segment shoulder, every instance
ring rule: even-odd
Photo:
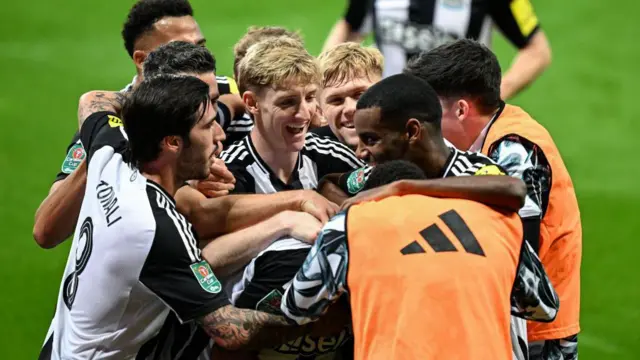
[[[342,161],[347,163],[355,169],[364,166],[364,163],[358,159],[354,152],[347,146],[337,141],[314,134],[315,133],[307,132],[305,140],[305,144],[302,151],[306,154],[310,155],[310,157],[327,157]]]
[[[456,176],[469,175],[504,175],[505,171],[493,160],[486,155],[476,152],[454,150],[452,151],[457,151],[453,161],[450,165],[449,169],[450,175]]]
[[[234,79],[230,77],[224,76],[216,76],[216,80],[218,85],[218,90],[220,94],[220,95],[231,94],[237,94],[239,93],[237,85]]]
[[[220,154],[220,158],[228,165],[238,165],[247,164],[251,162],[252,158],[249,147],[246,137],[242,139],[237,141],[230,146],[226,149]]]
[[[168,254],[176,254],[185,252],[193,263],[200,260],[200,251],[198,248],[198,237],[190,222],[176,209],[175,200],[154,183],[147,182],[146,190],[155,222],[155,230],[154,245]]]

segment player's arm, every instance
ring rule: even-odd
[[[367,24],[368,19],[367,16],[370,9],[369,2],[368,0],[348,0],[348,6],[343,17],[339,19],[333,27],[324,44],[322,51],[325,51],[343,42],[361,42],[366,34],[369,30]]]
[[[44,248],[52,248],[61,243],[73,233],[79,214],[86,184],[86,165],[83,171],[74,171],[72,175],[51,189],[50,193],[37,210],[34,221],[33,235],[37,243]],[[120,111],[125,97],[119,93],[98,91],[93,91],[80,96],[78,111],[78,121],[80,129],[86,119],[93,114],[105,111],[115,113]],[[83,153],[87,145],[88,138],[82,139]],[[91,134],[91,129],[84,132]]]
[[[218,279],[207,263],[201,259],[197,246],[195,235],[174,222],[169,212],[155,211],[155,228],[146,230],[145,235],[153,237],[153,241],[139,275],[139,281],[170,308],[181,322],[197,321],[218,345],[227,349],[256,348],[280,344],[305,333],[309,327],[295,325],[284,317],[251,310],[238,309],[230,305]],[[136,262],[128,259],[126,254],[113,266],[120,267]]]
[[[527,140],[516,135],[509,135],[500,140],[493,145],[489,152],[490,157],[504,169],[512,177],[522,180],[526,185],[526,197],[524,206],[519,209],[519,214],[523,221],[525,237],[538,254],[541,246],[547,248],[549,244],[540,244],[540,225],[548,204],[552,179],[551,167],[541,149]]]
[[[512,315],[520,317],[529,320],[544,322],[550,322],[554,320],[560,305],[558,296],[550,281],[547,276],[542,264],[540,260],[533,249],[527,241],[523,241],[517,272],[512,290],[511,297]]]
[[[548,40],[539,23],[530,0],[496,0],[488,2],[489,12],[493,20],[507,39],[519,49],[511,65],[502,78],[501,95],[503,99],[509,99],[532,83],[551,63],[551,50]]]
[[[52,185],[51,191],[36,211],[34,223],[33,234],[35,241],[43,248],[49,249],[58,245],[72,235],[79,216],[86,184],[87,169],[86,162],[83,160],[77,168],[67,177],[63,181],[58,181]]]
[[[310,214],[302,212],[286,211],[279,213],[264,221],[244,229],[223,235],[209,242],[202,250],[202,257],[210,264],[214,271],[222,276],[234,273],[248,263],[274,241],[284,236],[291,236],[299,240],[309,243],[314,242],[322,226],[320,222]]]
[[[66,150],[66,156],[61,166],[61,170],[57,175],[46,198],[42,201],[35,214],[33,233],[36,243],[43,248],[53,248],[70,236],[73,232],[80,209],[82,197],[74,196],[78,192],[83,194],[86,175],[86,167],[84,163],[85,151],[80,140],[80,133],[76,132]],[[76,170],[81,166],[82,170]],[[56,191],[62,188],[61,192]]]
[[[497,206],[516,211],[521,208],[524,203],[526,192],[526,187],[523,181],[504,175],[504,170],[492,163],[488,162],[477,170],[454,177],[424,180],[400,180],[388,185],[361,192],[364,183],[357,182],[355,173],[347,175],[346,180],[341,180],[342,187],[357,195],[341,204],[343,208],[365,201],[379,200],[388,197],[409,194],[419,194],[436,197],[469,199],[490,205]]]
[[[178,210],[190,220],[202,238],[208,239],[239,230],[258,223],[286,210],[308,212],[322,222],[326,222],[337,210],[337,205],[330,202],[312,190],[299,190],[279,192],[274,194],[248,195],[230,195],[217,198],[208,199],[200,192],[188,186],[184,186],[177,191],[175,198]]]
[[[91,91],[81,95],[78,108],[78,118],[79,126],[81,129],[85,120],[91,115],[98,112],[110,112],[116,114],[120,113],[125,100],[125,96],[122,92],[106,91]]]
[[[346,279],[348,264],[348,252],[346,228],[346,220],[347,212],[342,212],[330,220],[324,227],[314,245],[311,249],[302,267],[296,275],[291,285],[284,294],[281,305],[282,312],[288,317],[300,324],[304,324],[316,320],[327,311],[331,304],[338,300],[341,295],[346,291]]]

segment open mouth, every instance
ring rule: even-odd
[[[342,128],[350,129],[354,130],[355,128],[354,122],[345,122],[341,123],[341,125]]]
[[[287,132],[288,132],[293,135],[296,135],[301,133],[305,130],[306,126],[306,124],[291,124],[286,126]]]

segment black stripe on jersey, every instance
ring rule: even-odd
[[[210,338],[198,324],[193,323],[181,324],[174,313],[170,313],[167,317],[161,329],[158,334],[143,345],[138,352],[136,359],[145,360],[162,360],[167,359],[196,360],[208,345]]]
[[[52,332],[50,336],[41,350],[41,351],[39,355],[38,360],[49,360],[51,359],[54,333]]]
[[[226,163],[230,163],[236,161],[236,159],[242,161],[249,153],[248,148],[246,142],[247,138],[243,138],[242,140],[235,143],[221,153],[220,158]]]
[[[435,8],[436,4],[436,0],[410,0],[409,4],[408,15],[408,22],[412,24],[433,24],[434,20]],[[407,51],[406,56],[406,62],[410,61],[413,57],[417,56],[419,52],[411,51]]]
[[[253,276],[242,280],[246,282],[242,292],[233,305],[240,308],[256,309],[258,303],[272,291],[277,290],[284,294],[283,286],[293,279],[305,260],[310,249],[309,247],[300,249],[291,249],[271,250],[263,253],[253,261]]]
[[[486,3],[478,1],[471,1],[470,7],[471,6],[468,25],[467,30],[465,37],[469,39],[477,40],[479,38],[484,22],[488,20],[487,12]]]
[[[173,311],[181,322],[186,322],[205,315],[223,306],[228,305],[228,300],[221,288],[219,281],[217,287],[210,284],[215,284],[216,279],[214,274],[209,272],[207,276],[208,282],[198,278],[196,273],[200,271],[200,266],[204,266],[197,247],[197,237],[182,215],[176,212],[172,199],[165,191],[156,184],[147,179],[147,194],[155,222],[155,230],[152,244],[139,276],[140,283],[157,296]]]
[[[314,150],[325,155],[330,155],[345,162],[356,169],[364,165],[362,161],[358,159],[354,152],[344,144],[325,138],[319,136],[313,133],[307,133],[305,140],[304,150]]]

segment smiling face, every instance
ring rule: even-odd
[[[303,148],[306,134],[312,118],[316,111],[317,107],[316,95],[318,88],[316,84],[304,84],[289,82],[291,84],[284,89],[265,88],[255,96],[257,111],[254,115],[256,119],[256,124],[259,134],[274,151],[297,152]]]
[[[373,166],[392,160],[411,160],[410,153],[410,143],[406,132],[394,130],[384,126],[382,121],[380,108],[368,108],[355,111],[354,121],[359,142],[356,151],[357,157]]]
[[[332,131],[341,142],[352,148],[358,147],[358,137],[355,128],[354,121],[354,117],[357,101],[364,92],[375,83],[380,80],[379,76],[372,79],[366,76],[363,76],[338,84],[326,86],[322,91],[320,101],[324,115],[327,120]]]

